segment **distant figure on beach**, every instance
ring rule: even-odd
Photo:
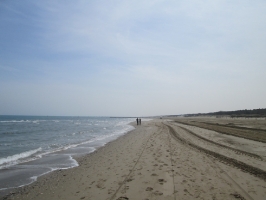
[[[139,124],[141,125],[141,117],[139,120]]]
[[[136,120],[138,126],[139,121],[138,117]]]

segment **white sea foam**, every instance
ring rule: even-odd
[[[0,121],[2,123],[28,123],[31,121],[27,120],[12,120],[8,121]]]
[[[42,149],[43,148],[40,148],[36,149],[20,153],[21,154],[17,154],[10,156],[9,156],[5,158],[0,158],[0,168],[0,170],[2,166],[1,165],[10,165],[17,164],[19,159],[21,159],[29,157],[34,154],[36,154],[36,153],[41,151]]]
[[[60,120],[54,119],[44,120],[36,118],[27,120],[27,118],[23,118],[23,120],[17,120],[19,119],[13,120],[5,119],[1,121],[7,128],[3,133],[10,131],[11,135],[4,134],[4,137],[9,138],[14,138],[14,141],[19,141],[19,143],[15,143],[12,145],[20,147],[34,146],[35,149],[27,151],[11,156],[0,158],[0,169],[7,168],[12,165],[12,170],[20,168],[31,169],[39,165],[44,168],[48,169],[49,172],[45,172],[44,174],[60,169],[66,169],[78,166],[77,161],[71,156],[82,154],[90,153],[96,150],[97,147],[102,146],[111,141],[126,133],[134,128],[128,125],[129,122],[134,120],[120,119],[113,119],[107,118],[103,120],[95,118],[91,118],[85,121],[82,118],[78,120],[58,119]],[[68,155],[69,159],[68,162],[59,164],[50,162],[45,163],[41,160],[32,165],[25,162],[41,159],[48,161],[50,156],[62,156]],[[25,182],[26,185],[36,180],[39,176],[44,175],[41,173],[28,178]],[[3,149],[9,146],[9,141],[0,145]],[[34,141],[32,144],[28,145],[28,143],[22,143],[27,136],[27,141]],[[12,123],[13,130],[9,130],[9,123]],[[16,135],[12,134],[16,130]],[[35,147],[43,147],[37,149]],[[21,123],[28,123],[27,125]],[[38,126],[33,124],[39,124]]]
[[[62,165],[59,167],[48,167],[52,170],[49,172],[62,169],[65,170],[63,169],[68,169],[73,168],[79,166],[78,162],[70,155],[68,155],[69,157],[70,162],[71,160],[71,165],[65,166],[67,167],[62,167]],[[40,176],[44,175],[45,174],[41,174]],[[48,171],[47,173],[49,173]]]

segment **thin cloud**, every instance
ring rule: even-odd
[[[6,104],[9,98],[13,98],[19,89],[14,85],[18,82],[31,97],[38,89],[28,85],[38,83],[41,90],[50,90],[58,102],[72,93],[95,105],[93,115],[97,115],[97,107],[100,111],[100,104],[97,98],[111,99],[109,107],[115,107],[116,100],[124,108],[123,99],[134,105],[134,101],[147,103],[153,99],[160,99],[160,95],[171,97],[171,101],[163,98],[155,104],[150,104],[146,114],[143,110],[144,115],[156,114],[156,109],[161,106],[157,111],[162,112],[167,103],[167,113],[174,114],[184,107],[183,113],[196,111],[190,110],[196,99],[202,107],[202,111],[222,105],[218,109],[230,109],[263,107],[266,94],[261,86],[266,84],[265,79],[261,76],[266,73],[265,65],[266,61],[264,54],[266,50],[266,12],[266,1],[252,1],[248,0],[240,1],[213,1],[209,0],[201,1],[116,1],[72,1],[64,2],[48,0],[44,1],[25,0],[21,2],[6,1],[0,4],[1,13],[0,24],[0,45],[5,48],[0,49],[1,60],[0,65],[1,75],[6,78],[0,82],[7,86],[5,80],[14,81],[6,91]],[[253,94],[258,99],[252,105],[252,99],[244,102],[239,99]],[[230,106],[230,101],[223,102],[220,97],[228,96],[234,100],[234,106]],[[59,85],[62,90],[61,97],[58,93],[58,89],[53,89],[51,85]],[[81,109],[83,103],[74,106],[72,111]],[[68,109],[74,101],[74,97],[71,101],[64,103]],[[24,96],[24,111],[27,107],[27,98]],[[177,100],[182,101],[182,106],[175,105]],[[19,110],[19,97],[18,102],[12,101]],[[48,106],[57,109],[50,100]],[[18,80],[15,75],[19,70],[20,76]],[[13,96],[8,97],[8,91],[12,91]],[[118,112],[128,115],[127,110]],[[58,109],[58,113],[62,112],[63,108]],[[32,100],[28,98],[29,106]],[[247,90],[240,90],[241,86]],[[114,110],[110,109],[110,116]],[[130,112],[137,109],[131,108]],[[235,106],[239,102],[239,107]]]

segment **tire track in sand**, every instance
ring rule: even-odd
[[[206,158],[217,167],[213,169],[219,173],[222,171],[223,173],[226,177],[225,179],[223,178],[226,182],[228,181],[235,185],[236,188],[238,188],[238,192],[236,191],[231,193],[230,195],[233,196],[238,199],[244,200],[248,199],[249,200],[254,200],[248,193],[244,188],[243,188],[227,174],[227,172],[222,169],[215,161],[215,158],[207,156]],[[239,192],[243,194],[244,195],[240,195]],[[169,126],[168,128],[168,134],[169,132]],[[180,142],[179,140],[176,141]],[[183,142],[182,144],[184,144]],[[220,170],[217,170],[218,169]]]
[[[218,153],[214,152],[198,146],[191,142],[181,137],[180,136],[172,127],[166,124],[165,124],[169,129],[170,133],[172,134],[175,139],[183,144],[187,144],[187,145],[200,151],[217,159],[221,162],[235,167],[249,173],[266,181],[266,171],[260,169],[249,165],[247,164],[232,158],[227,157]]]
[[[250,157],[263,161],[263,160],[259,155],[248,152],[241,150],[231,147],[221,144],[218,143],[203,137],[198,135],[198,134],[195,133],[190,130],[189,130],[186,128],[176,125],[174,125],[180,128],[194,136],[200,139],[211,143],[223,148],[225,148],[229,150],[233,151],[238,154],[243,154]]]
[[[172,147],[170,133],[168,128],[168,138],[169,142],[170,154],[171,168],[173,180],[173,192],[174,190],[173,196],[174,194],[174,200],[176,200],[176,194],[175,196],[176,191],[175,184],[175,175],[173,167],[174,166],[173,163],[173,149]]]

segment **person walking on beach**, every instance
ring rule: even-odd
[[[138,117],[136,120],[138,126],[139,121]]]
[[[139,120],[139,125],[141,125],[141,117]]]

